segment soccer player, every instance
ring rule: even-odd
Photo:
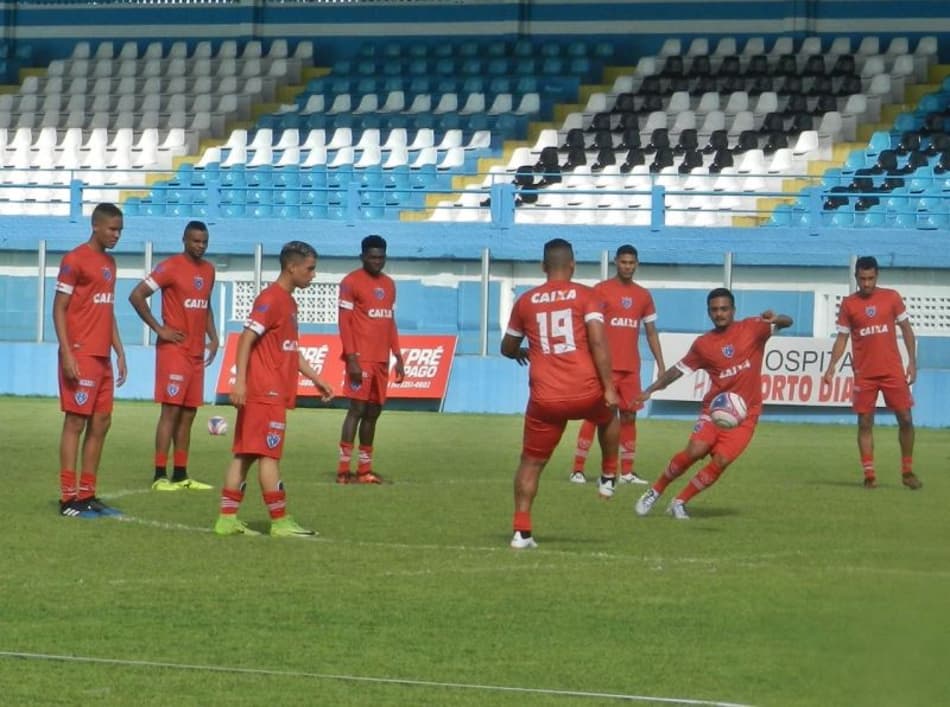
[[[381,484],[384,479],[373,470],[373,448],[376,424],[386,400],[389,377],[390,356],[394,359],[395,381],[400,384],[404,377],[404,367],[395,318],[396,289],[393,280],[382,272],[386,262],[387,241],[379,235],[368,235],[361,242],[361,268],[348,274],[340,283],[339,302],[339,326],[346,372],[347,394],[350,400],[348,411],[342,425],[337,472],[337,483]],[[351,475],[351,462],[357,431],[359,436],[357,475]]]
[[[877,287],[879,268],[875,257],[866,256],[856,259],[855,274],[858,290],[842,300],[837,321],[838,333],[832,349],[831,359],[822,379],[827,385],[832,383],[836,367],[845,350],[849,335],[852,339],[854,376],[852,402],[858,423],[857,442],[864,475],[864,487],[872,490],[876,485],[873,443],[873,429],[877,396],[882,393],[886,406],[893,410],[898,424],[898,436],[901,453],[901,474],[903,486],[913,490],[921,489],[923,483],[913,472],[913,450],[915,434],[911,410],[913,403],[910,388],[916,378],[916,339],[902,297],[895,290]],[[905,370],[898,348],[896,331],[899,327],[909,359]]]
[[[599,491],[605,499],[613,495],[617,469],[619,422],[617,411],[619,398],[613,382],[609,349],[604,328],[603,304],[592,288],[571,281],[576,266],[570,242],[558,238],[545,243],[543,265],[547,283],[525,292],[515,303],[501,346],[501,354],[529,367],[530,394],[525,414],[522,453],[514,481],[514,507],[512,549],[529,549],[538,547],[532,533],[531,510],[542,472],[570,419],[590,419],[597,425],[602,453],[602,472]],[[526,337],[528,348],[520,347]]]
[[[295,407],[298,372],[311,380],[325,402],[332,398],[332,388],[308,364],[298,349],[297,305],[291,294],[295,289],[307,287],[314,277],[317,258],[315,249],[305,242],[291,241],[283,246],[280,255],[281,271],[276,281],[261,292],[255,300],[237,345],[235,380],[230,397],[238,412],[232,449],[234,456],[227,470],[220,500],[220,513],[213,530],[220,535],[259,535],[236,516],[244,495],[247,475],[254,462],[259,461],[259,480],[264,501],[271,519],[270,536],[313,536],[315,531],[300,526],[286,511],[286,495],[279,468],[286,434],[286,411]]]
[[[751,440],[762,408],[761,372],[766,342],[775,331],[791,326],[792,318],[767,310],[757,317],[751,317],[736,321],[734,296],[728,288],[716,288],[709,292],[707,299],[707,312],[715,328],[695,339],[685,357],[658,377],[639,397],[643,402],[654,392],[663,389],[684,375],[702,369],[709,374],[711,385],[702,402],[700,414],[686,447],[672,458],[663,473],[635,504],[635,512],[642,517],[648,513],[671,482],[688,470],[695,462],[709,455],[711,460],[702,467],[670,504],[667,511],[674,519],[689,520],[686,505],[692,498],[715,483],[730,464],[740,456]],[[743,398],[747,407],[747,416],[736,428],[720,429],[711,421],[709,406],[714,397],[723,392],[735,392]]]
[[[211,485],[189,478],[187,468],[192,426],[198,409],[203,401],[204,369],[214,361],[219,345],[210,299],[215,280],[214,266],[204,258],[209,238],[208,229],[202,221],[191,221],[186,225],[182,239],[184,251],[161,262],[130,294],[129,300],[138,315],[156,335],[155,401],[162,405],[155,434],[154,474],[152,489],[162,491],[175,491],[183,489],[203,490],[212,489]],[[162,294],[162,319],[161,324],[152,314],[146,299],[159,289]],[[166,470],[169,450],[174,443],[173,476],[169,481]]]
[[[636,443],[636,414],[642,403],[636,402],[641,390],[640,372],[639,336],[642,325],[650,349],[661,374],[665,369],[661,346],[655,324],[657,316],[652,296],[648,290],[632,280],[639,263],[637,248],[628,244],[618,247],[615,258],[616,276],[597,284],[594,289],[605,305],[605,328],[611,356],[614,384],[620,397],[620,483],[647,484],[634,471]],[[581,424],[577,440],[573,468],[569,480],[575,483],[585,483],[584,467],[594,436],[595,424],[587,419]]]
[[[111,423],[115,385],[122,386],[127,376],[126,360],[114,313],[114,297],[116,270],[114,258],[106,252],[116,246],[123,229],[123,216],[120,209],[108,202],[95,206],[91,219],[92,232],[88,241],[66,254],[61,262],[53,305],[53,322],[59,345],[59,389],[61,408],[65,415],[60,442],[60,515],[73,518],[96,518],[103,515],[120,515],[119,511],[104,504],[96,496],[96,483],[103,445]],[[112,348],[116,354],[116,374],[114,378],[111,357]]]

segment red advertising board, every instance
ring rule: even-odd
[[[388,395],[392,398],[441,400],[445,396],[456,345],[456,337],[449,335],[401,335],[400,340],[405,369],[405,380],[400,384],[394,383],[394,373],[391,368]],[[331,334],[302,334],[299,339],[299,349],[307,361],[325,379],[333,385],[335,394],[341,397],[345,390],[345,368],[342,359],[342,346],[338,336]],[[234,379],[234,371],[238,334],[232,333],[227,338],[216,389],[218,395],[229,395]],[[298,397],[316,397],[312,382],[300,376],[298,383]]]

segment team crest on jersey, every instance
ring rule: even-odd
[[[179,386],[175,383],[169,383],[166,388],[167,394],[171,397],[177,396],[180,391]]]
[[[374,291],[374,295],[378,300],[382,300],[385,296],[385,291],[381,288],[375,288]]]
[[[621,306],[625,309],[630,309],[633,305],[633,297],[621,297]]]
[[[271,432],[266,435],[265,442],[269,449],[274,449],[280,445],[281,441],[281,435],[277,433]]]
[[[865,308],[865,312],[868,317],[875,317],[876,313],[876,307],[872,305],[870,306],[866,306]]]
[[[734,346],[731,344],[727,344],[726,346],[722,347],[721,351],[726,358],[731,358],[734,356],[735,352]]]
[[[80,406],[85,405],[89,398],[88,394],[84,391],[77,391],[74,395],[75,402]]]
[[[195,289],[199,290],[199,291],[203,289],[204,285],[204,280],[202,276],[196,276],[193,278],[193,282]]]
[[[113,277],[112,271],[106,267],[102,267],[102,276],[105,281],[108,282],[112,281]]]

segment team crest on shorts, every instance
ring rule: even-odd
[[[621,306],[625,309],[630,309],[633,304],[633,297],[621,297]]]
[[[280,445],[281,441],[281,435],[277,433],[271,432],[266,435],[265,440],[266,444],[269,449],[275,449]]]
[[[88,394],[84,391],[77,391],[74,395],[75,402],[79,405],[85,405],[89,398]]]
[[[195,276],[193,279],[193,284],[195,289],[199,290],[203,289],[204,281],[203,277],[199,276]]]
[[[726,346],[722,347],[721,351],[726,358],[731,358],[734,356],[735,352],[734,346],[731,344],[727,344]]]
[[[872,306],[866,306],[865,308],[865,312],[868,317],[875,317],[876,315],[876,306],[870,305]]]
[[[177,396],[180,391],[179,386],[175,383],[169,383],[166,388],[167,394],[171,397]]]
[[[374,295],[378,300],[382,300],[385,296],[385,291],[381,288],[375,288],[374,291]]]

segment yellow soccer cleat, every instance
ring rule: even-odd
[[[176,489],[197,490],[209,490],[213,488],[211,485],[189,478],[176,482],[171,482]]]
[[[217,519],[214,526],[214,533],[221,536],[242,535],[254,536],[261,535],[261,533],[252,529],[245,523],[239,519],[233,514],[220,514]]]
[[[177,491],[180,487],[172,482],[166,477],[161,477],[152,482],[151,489],[157,491]]]

